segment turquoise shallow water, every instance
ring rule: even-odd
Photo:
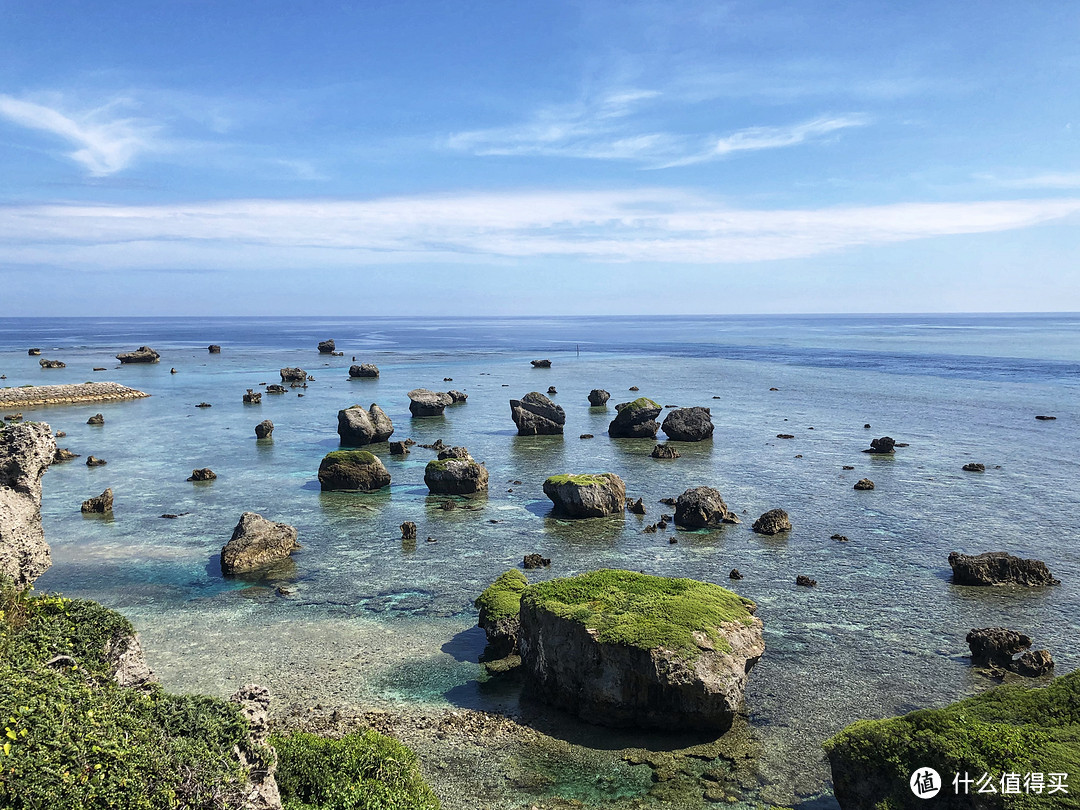
[[[1074,316],[889,317],[885,318],[793,318],[429,321],[416,325],[376,319],[0,321],[0,369],[7,385],[111,379],[152,393],[149,399],[96,406],[30,409],[24,413],[69,434],[59,445],[107,459],[107,466],[55,465],[46,476],[43,514],[55,561],[38,586],[99,600],[130,615],[141,629],[151,663],[169,687],[223,694],[252,678],[268,685],[282,701],[445,705],[513,711],[519,698],[513,686],[487,680],[474,662],[484,643],[470,602],[492,578],[534,550],[553,560],[552,568],[529,577],[561,576],[606,565],[728,583],[733,566],[746,576],[731,587],[759,602],[768,652],[751,675],[746,708],[761,741],[767,777],[794,800],[828,788],[819,742],[852,720],[948,702],[986,686],[970,669],[963,636],[973,627],[1004,625],[1026,632],[1055,655],[1059,672],[1075,670],[1080,564],[1073,533],[1080,520],[1080,319]],[[376,401],[396,424],[394,438],[464,445],[491,470],[491,494],[448,513],[425,491],[422,468],[434,454],[418,447],[402,460],[375,446],[394,478],[390,490],[372,495],[319,492],[316,473],[321,456],[337,447],[336,410]],[[663,405],[711,407],[716,430],[713,442],[680,446],[680,460],[650,459],[653,441],[608,439],[606,426],[633,385]],[[245,509],[296,525],[303,548],[267,582],[225,580],[215,558]],[[581,522],[555,519],[540,486],[548,474],[615,471],[647,506],[647,516]],[[1045,559],[1063,585],[1027,591],[960,588],[950,584],[947,554],[999,550]],[[710,533],[641,533],[668,508],[657,502],[701,483],[717,487],[745,522]],[[507,400],[552,385],[568,417],[565,437],[516,437]],[[306,388],[245,407],[240,396],[287,365],[300,365],[317,379]],[[411,419],[406,392],[413,387],[465,390],[470,399],[437,418]],[[788,510],[796,529],[784,539],[758,537],[749,530],[754,517],[775,506]],[[112,486],[117,502],[112,520],[80,516],[79,502]],[[147,343],[164,355],[158,365],[119,367],[111,355]],[[881,459],[859,452],[881,434],[911,445]],[[351,356],[381,366],[379,380],[347,380]],[[28,346],[67,362],[67,369],[42,371]],[[610,408],[590,409],[585,395],[595,386],[612,392]],[[253,425],[268,417],[277,425],[272,442],[256,442]],[[419,524],[419,543],[403,545],[397,526],[407,519]],[[314,344],[334,336],[345,358],[319,356]],[[187,483],[192,468],[208,466],[219,476],[208,484]],[[876,481],[873,493],[851,489],[862,476]],[[987,464],[983,475],[960,471],[969,460]],[[817,589],[797,588],[795,575],[817,578]],[[532,369],[535,357],[551,357],[552,369]],[[84,424],[97,411],[106,415],[102,428]],[[278,597],[271,586],[285,582],[293,595]]]

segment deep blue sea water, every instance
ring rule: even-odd
[[[99,600],[133,617],[155,669],[169,688],[225,694],[251,679],[267,685],[283,703],[466,707],[514,711],[518,693],[484,676],[474,661],[484,645],[470,602],[489,581],[533,550],[553,559],[552,567],[529,577],[562,576],[606,565],[716,581],[758,601],[768,652],[751,675],[746,708],[762,743],[768,793],[793,803],[828,789],[820,741],[853,720],[946,703],[989,686],[970,668],[964,636],[973,627],[1002,625],[1021,630],[1053,653],[1061,673],[1077,668],[1080,564],[1074,529],[1080,522],[1080,315],[445,319],[424,318],[0,319],[0,370],[9,385],[114,380],[148,392],[150,399],[96,406],[28,409],[25,415],[68,433],[61,446],[107,459],[107,466],[55,465],[46,476],[43,515],[55,562],[38,587]],[[323,454],[337,447],[336,411],[357,402],[381,404],[395,422],[395,437],[466,446],[491,471],[491,493],[468,508],[444,511],[422,484],[430,451],[417,448],[403,460],[376,446],[394,479],[390,490],[372,495],[320,492],[315,475]],[[680,446],[680,460],[650,459],[653,441],[608,439],[614,404],[642,394],[668,406],[710,406],[717,431],[712,442]],[[269,581],[226,580],[215,559],[245,509],[296,525],[304,548]],[[648,508],[647,516],[576,522],[554,518],[540,484],[554,472],[616,471]],[[1063,585],[1035,590],[961,588],[950,584],[947,554],[1001,550],[1045,560]],[[701,484],[716,486],[745,521],[710,533],[641,533],[668,508],[657,501]],[[507,400],[553,385],[568,416],[565,437],[516,437]],[[406,392],[414,387],[466,390],[469,400],[432,419],[411,419]],[[297,364],[317,378],[307,388],[245,407],[241,394]],[[788,510],[796,529],[783,539],[753,535],[752,520],[774,506]],[[82,517],[79,503],[112,486],[117,501],[112,519]],[[157,365],[120,367],[112,355],[147,343],[163,355]],[[882,434],[910,445],[883,459],[860,452]],[[380,365],[378,380],[348,380],[351,357]],[[595,386],[613,393],[608,409],[590,409],[585,396]],[[397,526],[407,519],[419,524],[420,543],[403,545]],[[276,424],[273,442],[256,442],[252,427],[266,417]],[[66,369],[42,370],[26,348],[66,361]],[[211,484],[188,483],[192,468],[208,466],[219,474]],[[345,357],[319,356],[315,343],[332,336]],[[797,573],[814,577],[817,589],[795,587]],[[856,493],[853,482],[873,478],[876,490]],[[986,464],[984,474],[962,472],[969,460]],[[552,369],[533,369],[529,359],[551,358]],[[106,415],[103,428],[84,424],[97,411]],[[733,566],[746,578],[728,582]]]

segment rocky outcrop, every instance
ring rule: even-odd
[[[161,355],[148,346],[141,346],[137,350],[116,355],[116,358],[123,364],[148,363],[158,363]]]
[[[551,368],[551,359],[540,359],[538,360],[532,360],[531,365],[535,368]]]
[[[782,509],[772,509],[761,515],[752,525],[752,529],[755,533],[767,535],[774,535],[792,530],[792,525],[788,513]]]
[[[468,394],[459,390],[451,390],[446,393],[451,397],[453,404],[465,403],[468,398]]]
[[[113,509],[114,501],[113,492],[111,488],[107,488],[99,495],[84,501],[81,506],[81,512],[102,514],[111,513]]]
[[[710,487],[703,486],[688,489],[680,495],[675,504],[674,522],[677,526],[688,529],[714,528],[724,524],[736,524],[740,522],[736,514],[729,510],[719,491]]]
[[[962,470],[969,472],[985,472],[985,464],[972,462],[963,465]]]
[[[247,684],[230,697],[230,702],[238,704],[242,715],[247,719],[250,731],[247,750],[237,749],[236,753],[248,779],[242,810],[281,810],[282,802],[275,777],[277,764],[276,755],[269,744],[270,726],[269,716],[270,694],[268,690],[255,684]]]
[[[261,404],[262,393],[254,391],[253,389],[247,389],[242,398],[243,404]]]
[[[608,431],[610,437],[617,438],[655,438],[660,426],[655,420],[662,410],[661,406],[648,398],[641,397],[633,401],[616,405],[617,414],[610,424]]]
[[[489,475],[485,467],[473,459],[464,447],[455,447],[440,452],[437,459],[428,463],[425,468],[424,481],[431,494],[446,495],[470,495],[487,491]]]
[[[672,440],[691,442],[698,442],[712,438],[714,428],[711,418],[711,412],[709,408],[699,407],[673,409],[663,421],[662,428],[665,434]]]
[[[88,418],[86,424],[94,426],[100,426],[104,425],[105,420],[103,414],[97,413]]]
[[[282,382],[297,383],[303,383],[307,381],[307,372],[301,368],[297,367],[287,367],[279,369],[280,378]]]
[[[72,460],[79,457],[80,454],[74,453],[66,448],[57,448],[54,455],[53,463],[61,463]]]
[[[510,400],[511,415],[520,435],[562,435],[566,418],[563,408],[539,392],[530,392],[518,400]]]
[[[604,406],[610,398],[610,394],[608,391],[601,389],[592,389],[588,395],[589,406],[596,407]]]
[[[255,427],[255,434],[258,439],[264,439],[272,437],[274,429],[274,425],[272,421],[267,419],[259,423]]]
[[[407,540],[415,540],[417,536],[417,527],[415,522],[409,521],[401,523],[400,528],[402,539]]]
[[[41,348],[28,348],[28,356],[41,356]]]
[[[488,647],[483,656],[485,660],[501,659],[516,652],[520,625],[519,614],[521,596],[528,584],[525,576],[516,570],[510,570],[499,576],[473,603],[479,611],[478,626],[484,630],[487,638]]]
[[[96,467],[103,466],[107,464],[106,460],[91,455],[86,458],[86,465],[89,467]]]
[[[373,403],[367,411],[360,404],[338,411],[338,433],[342,445],[355,447],[375,443],[387,441],[395,430],[390,419],[378,405]]]
[[[107,640],[104,650],[105,659],[109,664],[113,680],[121,687],[142,688],[155,681],[155,676],[145,659],[140,640],[137,634],[123,635]]]
[[[453,398],[449,394],[442,392],[436,392],[425,389],[415,389],[408,392],[408,396],[410,400],[410,412],[415,417],[428,417],[442,415],[446,407],[454,402]]]
[[[297,542],[297,530],[290,525],[271,521],[254,512],[244,512],[234,530],[230,539],[223,548],[220,555],[222,571],[226,574],[239,574],[259,569],[285,558],[301,547]]]
[[[377,378],[381,375],[376,365],[368,363],[350,365],[349,376],[352,378]]]
[[[266,387],[266,393],[273,395],[283,395],[289,392],[284,386],[279,384],[271,384]],[[298,384],[294,382],[290,385],[295,386]]]
[[[878,438],[872,440],[870,448],[864,450],[863,453],[880,454],[891,454],[895,453],[896,442],[893,438],[887,436]]]
[[[394,441],[389,443],[390,455],[406,455],[410,452],[408,445],[405,441]]]
[[[966,638],[971,654],[973,664],[995,670],[1005,670],[1028,677],[1037,677],[1049,673],[1055,667],[1050,653],[1046,650],[1030,651],[1032,640],[1029,636],[1007,628],[996,627],[970,630]]]
[[[523,568],[527,570],[531,570],[550,566],[551,562],[551,558],[546,558],[537,553],[530,553],[523,556]]]
[[[954,551],[949,554],[948,561],[952,569],[954,584],[982,586],[1011,584],[1027,586],[1059,585],[1060,581],[1054,578],[1044,562],[1034,559],[1023,559],[1001,551],[972,555],[965,555]]]
[[[10,425],[0,424],[0,574],[10,578],[19,589],[27,586],[51,566],[50,549],[45,540],[41,520],[41,479],[58,450],[49,425],[42,423],[25,423]]]
[[[853,490],[865,491],[875,490],[875,485],[873,481],[867,478],[862,478],[853,485]]]
[[[718,586],[693,580],[656,577],[625,571],[604,570],[529,586],[521,593],[518,640],[527,692],[543,701],[572,712],[587,722],[609,726],[726,731],[741,707],[748,674],[764,651],[761,620],[752,615],[755,604]]]
[[[39,361],[40,367],[44,369],[66,368],[66,363],[62,362],[64,361],[42,358]]]
[[[544,494],[551,499],[557,513],[576,518],[602,517],[623,512],[626,506],[625,485],[619,476],[611,473],[593,475],[558,475],[550,477],[543,484]]]
[[[679,451],[667,444],[657,444],[651,453],[651,457],[657,459],[675,459],[680,457]]]
[[[208,353],[213,354],[217,354],[221,353],[221,346],[217,344],[211,344],[207,347],[208,349]]]
[[[336,345],[333,339],[320,341],[317,346],[319,354],[333,354],[336,350]]]
[[[200,468],[198,469],[193,469],[191,476],[186,480],[190,482],[199,482],[215,480],[217,476],[211,468]]]
[[[358,450],[345,450],[328,453],[321,462],[318,475],[322,491],[357,491],[372,492],[389,485],[391,481],[391,476],[379,458],[369,452]]]

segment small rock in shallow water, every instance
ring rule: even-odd
[[[642,515],[646,514],[646,509],[641,498],[640,498],[635,501],[631,499],[627,499],[626,504],[626,509],[633,514]]]
[[[190,482],[193,481],[197,482],[215,480],[217,476],[211,468],[203,468],[199,469],[193,469],[191,476],[186,479]]]
[[[781,433],[783,434],[777,434],[776,438],[783,439],[793,439],[795,438],[793,434],[785,434]]]
[[[850,465],[843,465],[842,468],[844,470],[854,470],[855,468],[854,466]]]
[[[198,408],[209,408],[213,406],[209,403],[205,402],[202,402],[195,406]]]
[[[407,521],[402,523],[400,527],[402,539],[415,539],[417,535],[417,528],[415,523],[411,521]]]
[[[434,538],[435,537],[430,536],[426,538],[426,542],[430,543],[434,543],[438,541]]]
[[[769,535],[774,535],[779,533],[791,531],[793,529],[788,513],[784,510],[780,509],[775,509],[764,512],[752,526],[754,533]]]
[[[594,434],[581,434],[579,438],[582,439],[590,439],[594,438]]]
[[[102,514],[112,512],[113,508],[113,493],[111,488],[107,488],[101,495],[89,499],[83,502],[80,509],[84,513],[97,513]]]
[[[95,425],[97,426],[104,425],[105,420],[103,414],[98,413],[88,418],[86,425]]]
[[[551,559],[542,557],[539,553],[532,553],[524,556],[523,561],[523,567],[528,570],[551,566]]]
[[[1056,416],[1044,415],[1036,415],[1035,419],[1043,421],[1051,421],[1056,420]]]
[[[831,535],[830,539],[840,542],[848,542],[849,538],[844,535],[838,533]]]
[[[971,472],[985,472],[985,465],[981,463],[968,463],[963,466],[961,470]]]
[[[858,490],[873,490],[875,487],[874,482],[869,479],[865,478],[860,480],[853,485],[853,489]]]
[[[798,575],[796,578],[796,585],[806,587],[814,587],[817,585],[817,581],[805,575]]]
[[[264,439],[269,438],[272,436],[274,429],[274,423],[268,419],[261,422],[255,426],[255,434],[258,439]]]
[[[744,578],[744,575],[736,568],[732,568],[729,574],[729,578],[733,580],[740,580]]]
[[[87,457],[86,464],[89,467],[94,467],[103,466],[108,463],[103,459],[98,458],[92,455]]]

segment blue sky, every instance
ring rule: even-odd
[[[364,2],[0,2],[0,296],[9,315],[240,314],[543,314],[1080,310],[1080,2],[864,1],[743,2]]]

